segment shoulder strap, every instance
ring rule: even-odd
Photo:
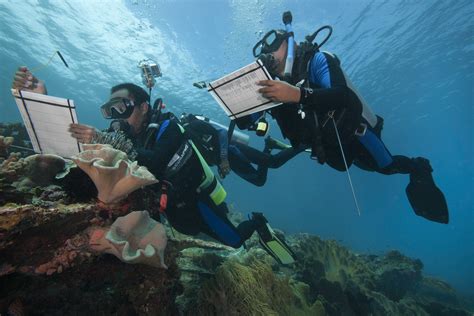
[[[169,125],[170,121],[168,118],[167,120],[163,121],[160,125],[157,135],[155,139],[155,141],[159,140],[159,139],[162,135],[166,129]]]

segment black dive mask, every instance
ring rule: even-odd
[[[111,99],[106,103],[101,106],[101,111],[104,118],[109,119],[127,119],[132,114],[134,106],[134,102],[128,98],[116,97]]]
[[[253,55],[257,58],[263,54],[267,54],[275,52],[280,47],[284,40],[288,39],[292,35],[284,30],[272,30],[267,32],[261,40],[257,42],[253,49]]]
[[[253,49],[253,55],[258,59],[260,59],[265,67],[273,77],[277,76],[277,70],[278,64],[272,53],[279,49],[282,43],[290,37],[290,33],[283,30],[272,30],[267,32],[261,40],[257,42]]]

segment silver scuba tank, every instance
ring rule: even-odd
[[[231,142],[239,143],[244,145],[248,145],[249,141],[249,135],[246,134],[242,132],[234,130],[232,135]],[[196,115],[195,117],[200,120],[207,122],[216,127],[221,129],[228,130],[228,127],[221,124],[217,122],[213,121],[206,117],[200,115]]]

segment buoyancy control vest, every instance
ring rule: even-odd
[[[177,124],[181,132],[185,137],[180,146],[168,163],[164,172],[164,176],[169,183],[174,187],[183,185],[188,175],[183,175],[182,173],[188,164],[187,164],[193,154],[198,158],[202,171],[200,182],[196,189],[196,193],[207,195],[217,205],[221,204],[225,199],[227,193],[215,176],[208,164],[193,142],[188,136],[184,128],[178,122],[177,118],[174,115],[169,117],[165,117],[158,122],[150,123],[147,129],[147,135],[145,143],[145,148],[151,149],[164,132],[170,123]]]
[[[340,90],[341,95],[339,99],[340,105],[331,110],[324,107],[319,107],[314,104],[284,104],[278,107],[271,109],[271,114],[277,121],[284,137],[288,138],[293,146],[306,145],[312,149],[312,157],[317,158],[320,163],[324,163],[327,158],[326,152],[340,152],[339,148],[339,142],[337,136],[338,131],[342,147],[351,143],[354,139],[355,133],[359,127],[361,120],[362,106],[357,96],[349,87],[341,68],[339,59],[334,55],[327,52],[322,52],[326,57],[329,68],[333,70],[331,81],[335,81],[341,87],[345,87]],[[310,74],[310,65],[314,55],[320,51],[309,47],[297,56],[301,58],[295,71],[292,77],[292,83],[299,87],[310,89],[320,89],[323,88],[310,82],[309,78]],[[337,133],[334,126],[334,122],[337,127]],[[331,157],[337,157],[337,155],[332,154]]]

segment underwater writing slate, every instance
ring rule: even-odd
[[[12,89],[12,92],[26,128],[35,152],[45,154],[55,154],[63,157],[68,158],[80,152],[81,148],[76,139],[72,137],[68,131],[69,124],[78,122],[73,100],[60,98],[31,92]]]
[[[273,102],[263,97],[258,91],[263,86],[258,86],[257,83],[262,80],[273,80],[259,59],[257,61],[250,64],[219,79],[209,83],[208,90],[215,99],[228,115],[230,119],[234,119],[267,109],[278,105],[282,103]]]

